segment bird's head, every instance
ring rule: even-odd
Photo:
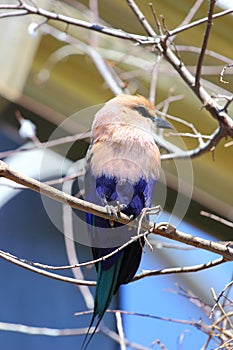
[[[155,107],[144,97],[140,95],[118,95],[118,96],[110,100],[107,104],[117,104],[121,106],[123,106],[127,109],[132,112],[137,112],[137,116],[136,114],[133,115],[136,116],[141,117],[142,119],[146,118],[146,120],[152,122],[155,127],[160,128],[166,128],[171,129],[173,128],[171,124],[166,120],[157,116],[156,113]]]
[[[125,138],[127,134],[134,136],[142,137],[142,133],[153,136],[155,132],[155,128],[172,128],[171,124],[164,119],[157,117],[155,108],[145,97],[138,95],[119,95],[108,101],[96,114],[92,127],[92,138],[96,140],[101,139],[113,137],[113,133],[117,137],[121,137],[121,134],[125,133]]]

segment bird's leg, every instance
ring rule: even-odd
[[[147,221],[146,215],[150,214],[151,215],[155,215],[159,214],[162,209],[160,205],[157,206],[149,208],[144,208],[141,212],[140,217],[138,221],[138,227],[137,234],[139,235],[142,226],[148,224],[148,219]],[[144,238],[146,243],[150,248],[152,252],[153,248],[151,244],[149,242],[146,236],[146,234]]]
[[[147,208],[143,208],[141,212],[140,216],[138,220],[138,224],[137,235],[141,234],[140,233],[141,228],[144,221],[145,221],[145,217]],[[143,245],[141,241],[141,239],[139,239],[140,244],[143,250]],[[145,237],[145,241],[147,241],[146,239],[146,235]]]
[[[143,218],[143,223],[145,222],[146,224],[147,220],[145,217],[145,215],[157,215],[162,211],[162,207],[159,205],[157,205],[157,206],[149,208],[145,208],[146,210],[145,209],[145,214]],[[146,236],[145,237],[145,241],[146,243],[149,247],[151,251],[153,251],[153,247],[150,243]]]

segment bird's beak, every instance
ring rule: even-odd
[[[166,120],[162,118],[156,116],[154,119],[155,126],[159,128],[162,128],[173,129],[173,126]]]

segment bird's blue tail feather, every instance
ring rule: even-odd
[[[118,279],[121,268],[123,255],[121,254],[118,260],[113,264],[111,268],[107,270],[103,270],[101,262],[98,263],[98,274],[94,305],[95,305],[93,315],[86,335],[82,344],[81,350],[86,350],[87,347],[95,333],[99,325],[99,324],[103,317],[105,312],[107,309],[116,290]],[[98,319],[93,332],[90,334],[91,327],[92,327],[97,316]]]

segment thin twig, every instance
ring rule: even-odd
[[[185,126],[190,128],[193,132],[194,134],[198,139],[199,143],[199,147],[204,147],[205,145],[204,141],[203,140],[204,136],[199,132],[197,130],[193,124],[194,123],[190,123],[185,120],[178,117],[171,115],[167,115],[169,114],[159,111],[157,113],[173,121],[180,123]],[[209,136],[205,138],[212,139],[212,136]],[[173,134],[169,132],[168,135],[169,135]]]
[[[175,28],[177,29],[171,30],[169,32],[169,36],[173,36],[185,31],[191,29],[204,23],[208,22],[209,18],[207,17],[205,17],[190,23],[181,27]],[[232,13],[233,12],[233,8],[232,8],[225,10],[221,12],[214,14],[213,13],[212,19],[217,19]]]
[[[165,104],[173,102],[182,100],[184,99],[184,95],[182,94],[177,95],[173,95],[169,94],[169,96],[160,102],[156,104],[156,107],[157,113],[164,113],[160,111],[159,110],[163,108]],[[167,115],[168,114],[164,115],[166,117]]]
[[[60,48],[55,52],[53,52],[46,62],[42,71],[50,71],[53,67],[61,58],[61,52],[62,54],[62,58],[75,53],[80,50],[91,58],[97,69],[99,73],[114,95],[123,94],[125,89],[125,85],[124,83],[108,63],[104,56],[98,52],[96,48],[89,45],[68,34],[66,34],[63,41],[69,43],[69,50],[67,50],[67,46]],[[43,25],[43,33],[46,33],[54,37],[58,40],[61,40],[61,30],[57,29],[50,25]],[[39,71],[38,76],[40,77],[41,73]],[[60,55],[56,55],[57,52]]]
[[[229,141],[231,142],[228,142],[223,146],[227,148],[228,147],[229,147],[233,146],[233,141]]]
[[[158,54],[156,62],[153,67],[151,77],[150,87],[149,98],[150,102],[154,105],[155,105],[156,97],[156,90],[158,78],[159,70],[159,66],[161,62],[163,56],[159,55]]]
[[[93,264],[94,260],[83,263],[70,265],[66,266],[57,266],[43,265],[39,263],[33,263],[10,254],[0,250],[0,257],[7,261],[34,272],[39,274],[65,282],[81,285],[94,286],[96,283],[92,281],[85,281],[82,279],[75,279],[67,277],[41,270],[46,268],[52,270],[57,270],[72,269]],[[146,277],[153,276],[172,274],[194,272],[210,268],[218,265],[226,261],[222,257],[220,258],[208,263],[187,267],[167,268],[159,270],[145,271],[140,274],[136,275],[132,280],[132,282]],[[100,261],[106,259],[119,251],[117,248],[116,250],[109,255],[109,254],[101,258],[95,261]],[[123,249],[124,245],[120,248]],[[41,268],[43,269],[39,269],[38,266]],[[133,242],[128,242],[129,244]]]
[[[202,346],[200,350],[206,350],[213,336],[211,333],[210,335],[208,335],[207,339],[204,345]]]
[[[198,134],[194,134],[182,132],[176,132],[178,133],[172,132],[168,132],[170,133],[166,133],[166,136],[184,137],[199,139],[200,137],[204,139],[209,139],[207,140],[211,139],[211,136],[207,135]]]
[[[229,58],[219,53],[209,49],[206,49],[205,54],[215,58],[218,60],[219,60],[228,64],[228,63],[232,63],[232,60]],[[188,45],[176,45],[176,47],[179,52],[183,51],[187,52],[191,52],[200,54],[201,50],[201,48],[199,47]]]
[[[73,229],[72,212],[72,207],[65,205],[63,205],[63,229],[65,245],[66,250],[69,262],[72,265],[78,265],[79,263],[77,254],[75,246],[75,241]],[[89,287],[84,285],[77,285],[78,288],[81,294],[86,305],[90,309],[92,309],[94,305],[94,300],[93,296],[90,291]],[[76,280],[85,280],[81,269],[72,268],[72,272]],[[69,181],[63,185],[63,189],[67,193],[72,194],[72,189],[73,181]]]
[[[195,82],[195,86],[197,87],[201,86],[200,85],[201,72],[204,58],[209,38],[212,25],[212,21],[214,8],[216,1],[217,0],[210,0],[210,3],[208,15],[208,19],[205,32],[203,41],[200,54],[198,59],[196,71]]]
[[[86,131],[86,132],[81,133],[56,139],[57,140],[50,140],[46,142],[40,142],[39,144],[35,145],[36,144],[31,145],[23,146],[16,149],[2,152],[0,152],[0,159],[8,157],[21,152],[24,152],[37,149],[50,148],[67,143],[75,142],[76,141],[90,138],[90,131]]]
[[[225,262],[225,259],[222,257],[212,261],[202,264],[191,266],[185,267],[181,267],[167,268],[158,270],[144,271],[141,273],[135,276],[132,281],[136,281],[142,278],[152,276],[181,273],[188,273],[195,272],[211,268],[215,266],[217,266]]]
[[[233,283],[233,280],[231,281],[227,284],[226,284],[222,290],[218,295],[218,297],[216,297],[215,303],[212,309],[209,317],[212,318],[214,311],[217,306],[219,301],[223,296],[227,289],[232,287]]]
[[[233,65],[233,63],[230,63],[225,66],[224,67],[221,72],[220,75],[220,82],[226,84],[230,83],[224,79],[224,76],[225,72],[227,69],[232,67]]]
[[[119,334],[120,340],[120,349],[122,350],[126,350],[126,348],[124,332],[122,320],[121,313],[118,311],[117,310],[115,314],[116,318],[117,328]]]
[[[233,329],[233,326],[231,321],[229,317],[233,315],[233,311],[230,316],[228,313],[227,315],[223,307],[219,301],[214,290],[214,288],[211,288],[211,290],[212,296],[214,300],[222,314],[222,316],[217,319],[214,323],[214,326],[218,325],[220,323],[226,319],[229,325],[230,329]]]
[[[98,0],[89,0],[89,5],[91,14],[90,19],[90,21],[94,23],[98,23],[99,21],[99,15],[98,4]],[[98,36],[96,32],[93,32],[90,37],[90,45],[92,48],[96,50],[98,47]]]
[[[144,15],[140,10],[138,6],[136,5],[135,1],[129,0],[127,0],[128,5],[129,5],[138,18],[140,23],[141,23],[143,27],[149,36],[156,38],[157,36],[154,30],[147,20],[146,19]]]
[[[159,35],[162,36],[163,34],[160,22],[157,15],[156,11],[152,3],[149,3],[149,5],[150,7],[155,21]]]
[[[161,159],[163,160],[178,159],[195,158],[209,151],[212,151],[222,139],[225,132],[221,128],[217,128],[215,132],[211,135],[210,136],[208,141],[204,142],[200,145],[194,149],[186,151],[184,151],[180,150],[175,153],[163,154],[161,155]]]
[[[203,0],[196,0],[196,1],[189,11],[187,15],[179,26],[179,28],[180,28],[188,24],[195,15],[197,12],[199,8],[203,2]],[[171,37],[170,40],[173,41],[176,35],[175,35]]]
[[[195,326],[199,329],[200,329],[200,322],[196,322],[191,320],[178,319],[167,317],[163,317],[155,315],[142,313],[134,312],[123,310],[111,310],[109,309],[105,311],[108,313],[114,313],[118,312],[123,315],[135,316],[140,317],[148,318],[162,321],[176,323]],[[91,309],[87,311],[79,312],[75,312],[75,316],[79,316],[86,315],[92,313]]]
[[[119,247],[115,249],[110,253],[97,259],[81,263],[77,263],[69,265],[56,266],[43,264],[38,262],[32,262],[25,259],[18,258],[18,257],[9,253],[0,250],[0,257],[10,262],[15,262],[15,263],[19,262],[19,264],[17,265],[24,267],[24,263],[28,266],[38,267],[42,269],[46,269],[55,271],[58,270],[62,270],[73,269],[92,265],[105,260],[120,252],[123,249],[137,240],[141,240],[139,239],[144,238],[150,232],[146,232],[137,235]]]
[[[31,265],[26,262],[21,261],[20,259],[13,256],[3,251],[0,251],[0,258],[1,258],[18,266],[24,268],[28,270],[44,276],[47,277],[55,279],[60,281],[69,283],[73,284],[90,286],[94,286],[97,284],[93,281],[89,281],[77,280],[73,278],[67,277],[49,272],[35,267]]]
[[[72,329],[59,329],[40,327],[34,327],[22,324],[16,324],[12,323],[0,322],[0,329],[1,331],[14,332],[26,334],[37,335],[50,336],[54,337],[63,336],[74,336],[83,335],[87,333],[88,328]],[[91,327],[93,328],[89,331],[93,331],[95,327]]]
[[[101,325],[100,330],[100,332],[104,334],[109,337],[115,341],[119,344],[121,344],[121,339],[119,335],[115,332],[106,327]],[[151,350],[151,348],[146,347],[142,345],[138,344],[134,342],[132,342],[125,338],[125,345],[131,348],[131,349],[140,350]]]
[[[205,211],[201,211],[200,214],[200,215],[204,216],[221,223],[232,228],[233,228],[233,222],[230,221],[222,218],[216,215]]]

